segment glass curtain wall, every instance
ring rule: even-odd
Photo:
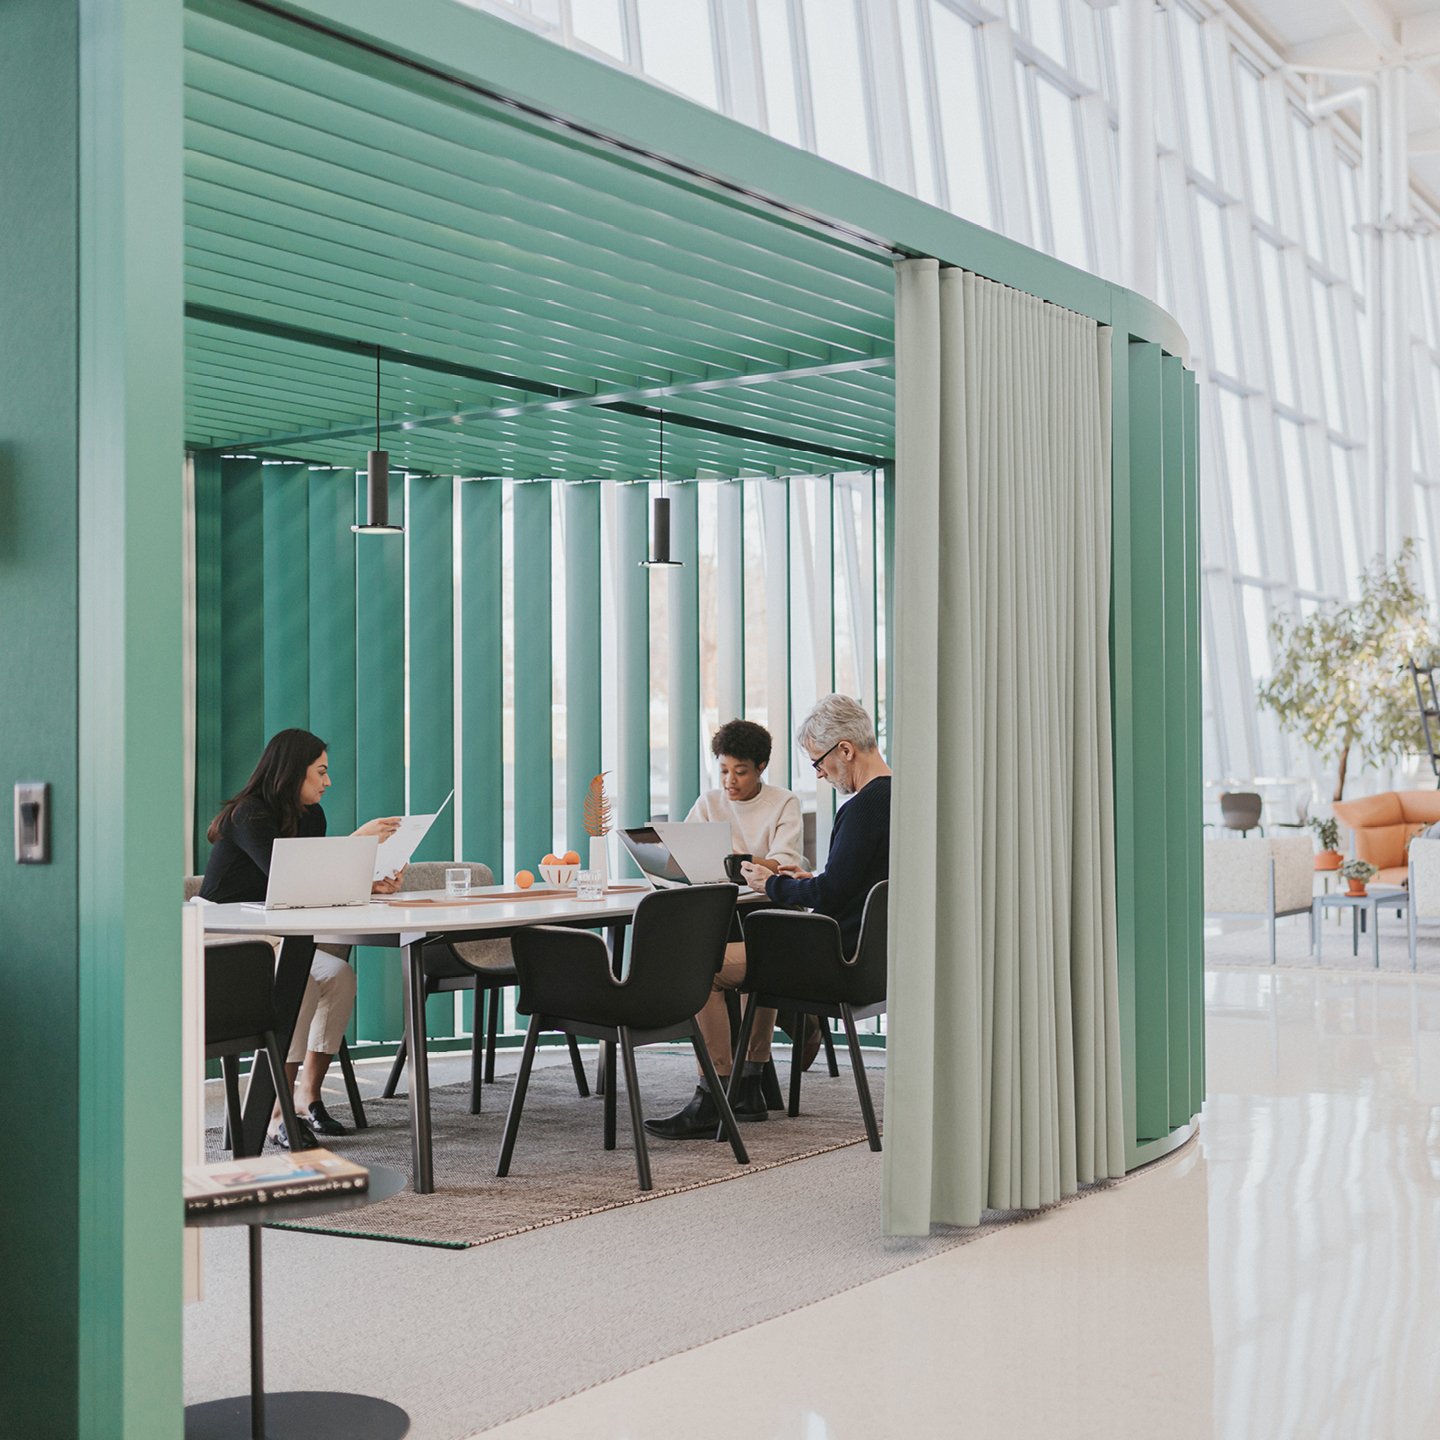
[[[1288,778],[1325,784],[1325,764],[1256,713],[1253,691],[1270,664],[1268,626],[1276,614],[1352,595],[1363,563],[1378,547],[1368,475],[1366,278],[1360,225],[1365,218],[1359,139],[1343,118],[1312,119],[1302,86],[1242,21],[1211,0],[1161,0],[1156,27],[1160,298],[1187,330],[1201,379],[1206,779],[1216,786]],[[469,0],[912,194],[1119,281],[1114,9],[1079,0]],[[1440,236],[1411,242],[1414,374],[1413,522],[1431,595],[1440,590]],[[1417,214],[1438,219],[1418,194]]]

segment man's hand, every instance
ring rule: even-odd
[[[779,866],[778,873],[790,878],[803,879],[813,878],[813,873],[805,870],[797,866]]]
[[[765,894],[765,886],[772,873],[767,867],[753,862],[746,862],[741,865],[741,873],[748,886],[754,891],[761,894]]]
[[[401,817],[395,816],[373,818],[352,833],[358,836],[376,835],[382,842],[395,833],[400,825]]]

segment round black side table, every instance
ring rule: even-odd
[[[395,1404],[376,1397],[342,1392],[299,1391],[268,1394],[264,1391],[261,1250],[262,1229],[267,1223],[294,1222],[364,1207],[393,1196],[404,1188],[407,1178],[394,1167],[370,1165],[368,1191],[355,1194],[280,1201],[186,1216],[187,1228],[219,1228],[243,1225],[249,1229],[249,1258],[251,1391],[246,1395],[193,1404],[185,1408],[185,1440],[402,1440],[411,1427],[408,1414]]]

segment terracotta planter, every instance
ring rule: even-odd
[[[1362,897],[1367,894],[1367,882],[1355,879],[1348,879],[1348,885],[1347,894],[1351,896]]]
[[[1318,871],[1333,871],[1339,868],[1343,861],[1341,852],[1334,850],[1326,850],[1316,854],[1314,861],[1314,869]]]

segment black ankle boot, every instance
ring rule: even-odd
[[[768,1107],[763,1091],[761,1074],[741,1074],[732,1102],[732,1110],[738,1120],[749,1122],[762,1121],[768,1119]]]
[[[713,1137],[720,1123],[719,1108],[706,1086],[698,1086],[690,1102],[676,1114],[661,1120],[644,1120],[646,1132],[661,1138],[679,1139]]]

